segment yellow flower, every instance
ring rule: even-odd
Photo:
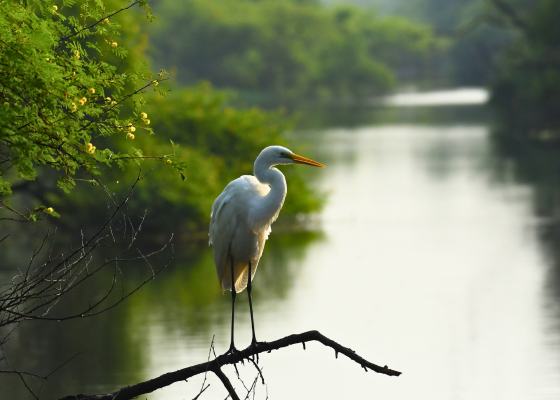
[[[56,11],[58,10],[58,7],[55,5],[52,6],[55,12]]]
[[[74,110],[78,109],[77,108],[76,104],[72,102],[71,105]]]
[[[166,161],[167,164],[172,164],[172,160],[168,159]]]
[[[80,100],[83,101],[84,103],[87,102],[87,98],[84,97]]]
[[[131,126],[128,128],[130,132],[135,132],[136,128],[133,126]]]
[[[116,101],[112,101],[111,104],[111,105],[115,105],[118,103]]]
[[[72,76],[75,76],[76,74],[75,70],[73,73],[72,71]]]
[[[83,106],[84,105],[84,101],[83,100],[79,100],[79,102],[78,102],[80,106]]]
[[[144,112],[143,111],[140,115],[142,119],[146,119],[147,118],[147,114]]]
[[[90,88],[89,90],[90,94],[94,94],[95,93],[95,89],[94,88]]]
[[[150,124],[150,120],[148,119],[144,120],[144,121],[148,126]]]
[[[49,62],[50,60],[50,58],[46,58],[46,61]]]
[[[89,151],[93,146],[91,143],[88,143],[86,146]]]
[[[131,139],[131,140],[135,138],[135,137],[132,133],[128,133],[127,135],[127,139]]]
[[[116,48],[118,45],[118,43],[116,42],[112,42],[111,46],[114,48]]]
[[[50,213],[52,213],[54,211],[52,207],[48,207],[46,211]]]
[[[158,86],[159,84],[160,83],[156,80],[153,81],[154,86]]]
[[[77,50],[76,51],[75,49],[74,54],[79,60],[80,56],[79,51]]]
[[[105,100],[108,102],[112,101],[111,100],[110,96],[109,98],[108,96]]]

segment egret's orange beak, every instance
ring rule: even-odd
[[[326,167],[322,164],[317,162],[298,155],[292,153],[288,155],[295,163],[304,164],[317,167],[322,167],[322,168]]]

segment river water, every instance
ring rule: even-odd
[[[253,285],[257,339],[269,341],[291,334],[315,329],[375,363],[401,371],[401,377],[389,377],[365,371],[342,355],[336,360],[332,350],[315,343],[285,349],[260,356],[266,387],[258,384],[256,398],[287,399],[428,399],[527,400],[560,398],[560,304],[554,263],[542,242],[543,219],[535,213],[535,187],[518,179],[513,161],[497,154],[491,135],[491,123],[484,118],[463,118],[467,115],[485,115],[484,107],[472,100],[472,92],[463,109],[455,98],[453,111],[428,101],[435,109],[410,111],[412,99],[397,98],[406,103],[407,112],[388,110],[389,117],[362,109],[351,125],[345,122],[335,127],[299,130],[290,134],[308,156],[327,165],[327,169],[308,169],[308,179],[329,197],[324,211],[313,220],[315,231],[296,233],[274,227]],[[16,340],[18,350],[35,349],[18,362],[25,367],[52,364],[79,351],[87,351],[42,389],[47,397],[67,394],[105,392],[206,360],[213,336],[217,352],[224,352],[229,343],[230,296],[219,293],[210,250],[202,243],[199,257],[175,264],[153,283],[113,311],[96,319],[72,322],[71,329],[58,329],[55,323],[39,331],[23,327]],[[154,400],[193,399],[201,388],[203,376],[142,397]],[[250,323],[244,291],[237,306],[236,334],[239,348],[250,342]],[[227,394],[215,376],[208,376],[210,387],[200,399],[224,399]],[[28,398],[20,385],[8,383],[3,388],[15,398]],[[248,387],[257,374],[247,363],[239,369]],[[224,369],[241,395],[243,390],[231,367]]]

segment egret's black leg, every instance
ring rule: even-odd
[[[231,329],[231,341],[229,350],[225,353],[228,354],[237,351],[237,350],[234,345],[234,311],[236,295],[235,285],[234,278],[234,264],[233,257],[231,257],[231,280],[232,302],[232,306]]]
[[[257,342],[255,332],[253,313],[252,302],[251,292],[252,288],[251,279],[251,262],[248,263],[249,269],[249,274],[247,290],[248,294],[250,308],[250,312],[252,329],[252,339],[251,346],[253,346],[257,344]]]

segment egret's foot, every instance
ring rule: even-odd
[[[232,343],[229,348],[224,354],[225,355],[233,355],[240,352]]]
[[[259,350],[260,348],[259,342],[254,337],[251,343],[247,348],[246,350]],[[259,357],[258,353],[253,356],[254,357],[256,357],[256,361],[258,364]]]

